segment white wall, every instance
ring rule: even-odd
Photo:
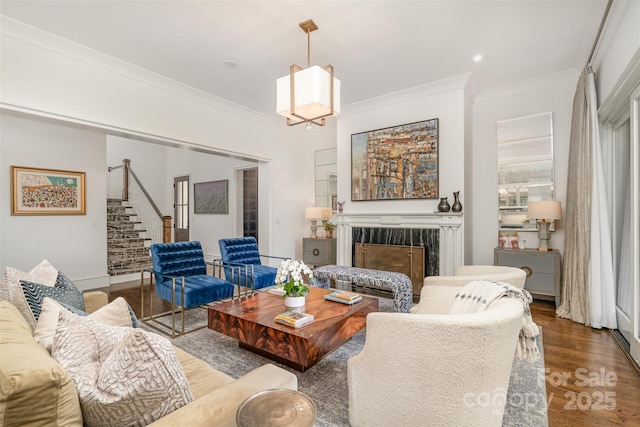
[[[173,204],[173,178],[189,175],[189,190],[191,203],[190,210],[190,240],[197,240],[201,242],[203,249],[209,260],[219,257],[218,240],[222,238],[235,237],[236,224],[235,209],[237,204],[235,187],[243,183],[235,183],[235,169],[250,166],[258,166],[246,161],[232,159],[185,150],[169,148],[167,157],[166,178],[167,199]],[[229,214],[194,214],[193,184],[201,182],[217,181],[220,180],[228,180],[229,188]],[[173,211],[170,206],[168,212]]]
[[[474,152],[473,147],[473,103],[465,96],[465,118],[464,127],[465,131],[464,160],[464,171],[465,169],[464,184],[466,196],[464,199],[463,210],[468,213],[464,226],[464,251],[463,258],[466,264],[473,264],[473,241],[475,229],[473,220],[475,187],[473,181],[474,161],[473,156]]]
[[[351,135],[357,133],[435,118],[439,118],[439,189],[440,197],[447,197],[451,205],[454,191],[460,191],[464,211],[466,193],[464,185],[465,170],[464,159],[464,129],[465,125],[464,110],[464,86],[468,76],[461,76],[377,98],[343,108],[344,114],[338,121],[337,149],[339,178],[338,183],[338,200],[345,200],[344,213],[365,213],[372,212],[389,214],[398,213],[437,212],[438,199],[397,200],[379,201],[351,201]]]
[[[154,201],[161,209],[163,215],[173,215],[171,206],[172,200],[167,201],[166,182],[167,147],[162,145],[116,136],[106,135],[107,166],[113,167],[122,165],[123,159],[129,159],[131,168],[140,179]],[[121,190],[123,169],[116,169],[109,173],[109,182],[115,182]]]
[[[220,238],[235,237],[237,228],[234,212],[237,205],[236,195],[235,168],[257,167],[257,163],[190,150],[175,148],[144,141],[139,141],[117,136],[107,136],[107,163],[112,166],[121,164],[123,158],[130,158],[132,168],[163,214],[174,217],[174,197],[173,186],[174,178],[181,176],[189,176],[190,212],[190,240],[200,240],[208,260],[220,256],[217,243]],[[199,182],[216,181],[219,180],[229,180],[229,214],[195,214],[193,202],[193,185]],[[118,169],[111,173],[120,175],[122,170]]]
[[[289,128],[275,116],[265,116],[101,54],[1,16],[2,22],[1,80],[2,106],[9,109],[58,118],[95,126],[115,134],[128,135],[149,140],[159,140],[173,145],[196,149],[214,150],[224,155],[260,161],[261,208],[260,213],[261,228],[260,237],[261,250],[266,253],[277,253],[301,256],[301,240],[305,232],[304,207],[313,201],[313,152],[335,144],[335,128],[314,128],[310,132],[302,127]]]
[[[496,131],[496,121],[551,111],[553,118],[554,170],[554,199],[561,201],[563,212],[565,208],[569,141],[573,101],[579,70],[568,70],[564,72],[481,92],[475,101],[473,112],[473,159],[472,178],[474,187],[472,220],[474,233],[473,237],[472,260],[466,260],[467,263],[480,264],[493,264],[493,249],[498,245],[498,217]],[[556,222],[556,231],[552,233],[550,246],[563,252],[564,244],[564,231],[563,222]],[[526,240],[526,246],[535,249],[538,245],[537,232],[519,232],[519,238]]]
[[[62,271],[78,286],[83,289],[108,286],[106,255],[106,161],[105,138],[103,133],[59,124],[50,121],[36,120],[13,114],[0,113],[0,198],[1,202],[0,219],[2,226],[0,237],[0,267],[2,272],[7,265],[28,271],[45,258]],[[86,172],[86,215],[26,216],[11,216],[10,165]]]

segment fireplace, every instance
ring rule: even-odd
[[[393,215],[375,214],[346,214],[338,215],[336,219],[337,239],[337,265],[354,266],[355,257],[354,244],[363,243],[414,246],[420,246],[425,248],[425,263],[424,267],[425,275],[452,275],[455,267],[463,264],[463,248],[462,213],[434,213],[430,214],[397,214]]]
[[[413,284],[413,294],[419,296],[425,276],[438,275],[438,267],[439,229],[430,229],[371,227],[352,227],[352,266],[356,267],[397,272],[405,274],[410,278]]]

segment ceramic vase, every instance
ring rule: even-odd
[[[454,203],[452,206],[451,210],[454,212],[461,212],[462,210],[462,205],[459,199],[459,191],[457,191],[453,193],[454,197]]]
[[[286,308],[294,309],[305,306],[306,297],[302,296],[287,296],[284,300],[284,304]]]
[[[449,212],[450,208],[450,206],[447,200],[447,197],[445,197],[440,199],[440,203],[438,205],[438,211],[441,212]]]

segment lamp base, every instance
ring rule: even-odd
[[[550,223],[542,219],[539,223],[539,244],[538,251],[550,251],[551,249],[548,244],[551,236],[549,231],[549,227]]]
[[[312,219],[311,222],[311,233],[310,238],[317,238],[317,221],[316,219]]]

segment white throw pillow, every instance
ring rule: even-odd
[[[34,338],[50,352],[55,332],[58,324],[60,310],[68,310],[54,300],[50,298],[45,297],[42,304],[40,316],[35,328],[34,334]],[[110,303],[96,311],[88,315],[88,317],[103,324],[114,326],[132,327],[132,320],[130,314],[128,305],[124,298],[119,297]]]
[[[0,299],[6,300],[13,303],[16,293],[21,294],[21,289],[19,281],[23,280],[54,287],[58,274],[58,270],[45,259],[27,273],[13,267],[6,267],[4,276],[0,282]]]
[[[80,317],[66,310],[61,310],[52,348],[52,355],[71,376],[78,392],[85,425],[98,426],[147,425],[194,400],[190,386],[169,340],[156,334],[139,329],[104,325],[86,317]]]

